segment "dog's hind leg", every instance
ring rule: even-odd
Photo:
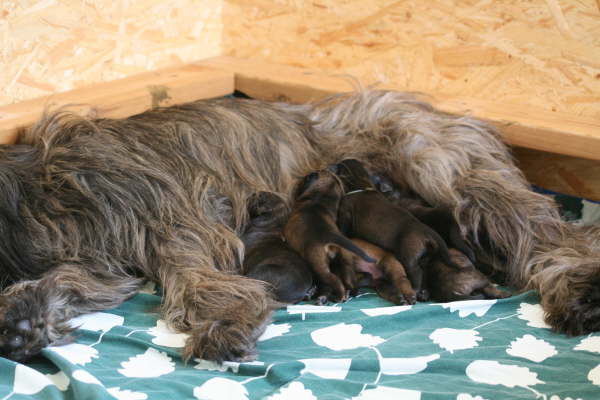
[[[183,359],[188,360],[193,357],[217,362],[250,360],[256,355],[255,344],[270,320],[271,312],[278,305],[268,298],[264,282],[210,268],[173,266],[160,269],[160,277],[165,293],[163,309],[164,317],[171,327],[190,335],[182,352]]]
[[[142,279],[121,274],[118,275],[102,266],[96,266],[92,269],[85,265],[73,264],[63,264],[49,271],[40,279],[19,282],[7,288],[0,297],[0,355],[18,361],[24,361],[34,356],[48,345],[64,343],[67,335],[76,328],[68,324],[70,319],[81,314],[115,307],[136,293],[143,283]]]

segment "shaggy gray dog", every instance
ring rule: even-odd
[[[215,361],[248,359],[254,354],[256,341],[269,319],[273,306],[262,283],[239,275],[245,249],[238,237],[247,222],[247,201],[254,192],[269,191],[288,198],[298,177],[346,158],[355,158],[407,186],[431,204],[451,208],[464,233],[478,251],[480,257],[486,256],[497,268],[507,272],[514,286],[539,290],[549,323],[558,331],[579,334],[600,329],[600,236],[598,230],[584,230],[562,223],[552,200],[531,191],[493,128],[475,119],[437,112],[428,105],[402,93],[373,91],[337,96],[318,103],[300,106],[231,99],[202,101],[180,106],[154,110],[122,120],[90,120],[63,113],[47,115],[37,125],[21,133],[16,144],[0,147],[0,274],[5,289],[0,298],[0,354],[19,361],[37,354],[45,345],[63,343],[71,329],[66,322],[75,316],[116,306],[134,294],[146,278],[164,286],[163,316],[174,329],[191,334],[183,350],[183,358],[198,357]]]

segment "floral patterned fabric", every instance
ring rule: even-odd
[[[600,334],[571,338],[551,332],[543,320],[543,314],[536,295],[530,292],[499,300],[484,300],[441,304],[423,303],[412,306],[393,306],[370,291],[363,292],[346,303],[318,307],[308,304],[295,305],[279,310],[258,344],[259,356],[256,361],[244,363],[227,362],[222,365],[195,359],[184,366],[178,354],[186,336],[172,332],[153,312],[160,303],[160,297],[151,284],[144,291],[116,309],[83,316],[72,321],[78,327],[73,344],[43,350],[43,357],[24,365],[0,358],[0,399],[111,399],[132,400],[155,399],[406,399],[455,399],[459,400],[506,399],[600,399]]]

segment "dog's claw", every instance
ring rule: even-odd
[[[23,319],[16,324],[17,329],[21,331],[27,332],[31,331],[31,323],[29,320],[25,319]]]

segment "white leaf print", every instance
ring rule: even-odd
[[[521,303],[518,312],[518,318],[524,320],[528,321],[527,325],[532,327],[541,328],[545,328],[549,329],[551,328],[544,320],[544,313],[543,309],[540,304]]]
[[[380,357],[380,369],[382,374],[387,375],[398,375],[415,374],[427,369],[428,363],[439,358],[439,354],[434,354],[427,356],[416,357],[410,358],[390,358]]]
[[[51,351],[68,360],[71,364],[84,365],[91,362],[93,358],[98,358],[98,351],[93,347],[77,343],[71,343],[66,345],[60,346],[51,346],[46,348]]]
[[[72,377],[78,381],[90,384],[96,384],[102,386],[101,382],[95,377],[85,370],[80,369],[78,370],[77,370],[72,373]]]
[[[112,388],[107,388],[107,392],[117,399],[120,400],[144,400],[148,398],[147,394],[140,392],[136,392],[128,390],[121,390],[120,387],[114,387]]]
[[[535,338],[534,336],[528,334],[511,342],[510,347],[505,351],[510,355],[527,359],[539,363],[557,354],[557,350],[554,346],[543,340]]]
[[[311,390],[305,388],[301,382],[292,382],[287,386],[281,388],[279,392],[267,398],[267,400],[317,400],[317,397],[314,396]]]
[[[383,307],[373,308],[361,309],[362,312],[370,317],[386,315],[394,315],[409,310],[413,307],[410,305],[404,305],[402,306],[395,306]]]
[[[361,333],[363,327],[358,324],[352,324],[348,325],[344,323],[340,323],[335,325],[313,331],[311,334],[312,339],[317,345],[325,347],[335,351],[354,349],[360,347],[368,347],[375,346],[386,341],[383,338],[376,336]]]
[[[97,313],[85,314],[74,318],[69,321],[69,325],[74,328],[82,329],[86,330],[107,332],[114,327],[123,325],[124,321],[124,317],[113,314],[100,312],[95,312]]]
[[[148,334],[155,337],[152,340],[153,343],[161,346],[179,348],[183,347],[189,335],[184,333],[179,333],[173,330],[167,325],[165,321],[160,319],[156,321],[156,326],[148,330]]]
[[[345,379],[349,371],[352,360],[348,358],[344,358],[342,359],[301,359],[299,361],[305,364],[305,368],[300,372],[301,374],[310,373],[325,379],[337,379],[341,380]]]
[[[141,378],[161,376],[173,372],[175,369],[175,364],[169,356],[164,352],[159,351],[153,348],[148,348],[145,353],[129,358],[129,361],[120,363],[123,368],[118,370],[118,372],[127,377],[137,377]]]
[[[457,396],[456,400],[488,400],[478,395],[474,397],[471,395],[466,393],[462,393]]]
[[[352,400],[377,400],[390,399],[413,400],[421,400],[421,392],[413,390],[401,389],[384,386],[377,386],[376,388],[370,389],[365,390],[357,396],[352,398]]]
[[[268,340],[272,338],[281,336],[284,334],[289,332],[291,328],[291,324],[285,323],[283,324],[269,324],[266,328],[265,332],[259,337],[258,341],[263,341]]]
[[[497,361],[483,360],[477,360],[472,362],[467,366],[466,371],[467,376],[473,381],[492,385],[502,385],[511,388],[520,387],[532,390],[529,386],[546,383],[537,379],[537,373],[531,372],[528,368],[511,365],[501,364]]]
[[[21,364],[17,364],[15,371],[13,391],[11,394],[33,395],[43,390],[46,386],[53,385],[52,381],[48,377],[33,369]]]
[[[581,351],[586,351],[596,353],[600,353],[600,336],[593,336],[582,339],[580,342],[577,346],[575,346],[574,350]]]
[[[478,346],[478,342],[482,340],[478,331],[473,330],[469,330],[446,328],[439,328],[430,334],[429,338],[435,343],[437,344],[442,348],[452,353],[456,350],[468,349],[473,348]]]
[[[588,380],[589,380],[595,385],[596,385],[600,386],[600,364],[591,370],[590,370],[587,376]]]
[[[53,384],[57,386],[57,388],[61,391],[65,391],[69,385],[70,381],[69,377],[62,371],[60,371],[54,374],[46,374],[46,377],[51,380]]]
[[[238,372],[240,363],[236,362],[225,361],[221,364],[211,361],[201,359],[193,359],[198,363],[194,367],[194,369],[212,371],[216,371],[225,372],[229,369],[236,374]]]
[[[477,300],[457,301],[446,303],[436,304],[441,306],[446,309],[450,308],[450,312],[459,311],[459,317],[464,318],[472,314],[474,314],[479,317],[481,317],[486,314],[489,310],[498,300],[493,299],[491,300]]]
[[[196,398],[202,400],[221,400],[225,399],[232,400],[248,400],[248,390],[240,383],[234,380],[218,377],[212,378],[200,386],[194,388],[193,393]]]
[[[559,396],[557,395],[552,395],[549,400],[561,400]],[[570,397],[565,397],[564,400],[583,400],[580,398],[574,399]]]
[[[319,306],[307,304],[301,304],[299,305],[291,305],[287,306],[287,312],[292,315],[295,314],[301,314],[304,321],[306,314],[315,313],[324,313],[339,312],[342,308],[338,306]]]

